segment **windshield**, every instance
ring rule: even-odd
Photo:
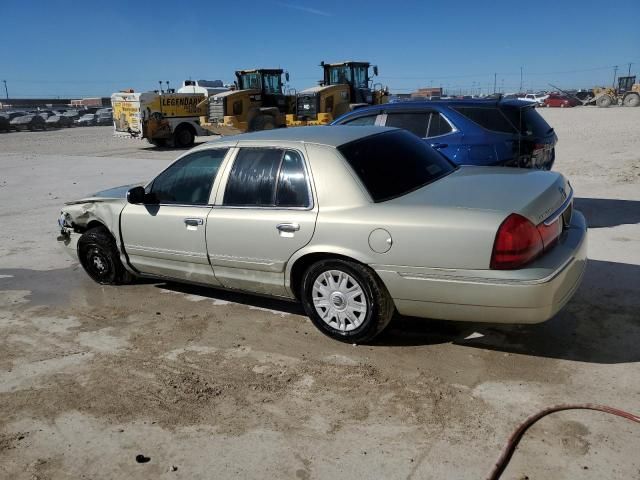
[[[444,176],[454,170],[453,166],[442,156],[413,134],[403,130],[396,130],[391,132],[366,137],[344,145],[338,148],[360,179],[371,196],[374,202],[381,202],[407,194]]]
[[[354,74],[354,86],[357,88],[367,88],[368,86],[367,76],[368,72],[367,73],[368,68],[365,66],[355,66],[353,70]]]
[[[281,94],[281,78],[279,74],[266,74],[263,76],[264,92],[266,94]]]
[[[240,86],[239,84],[240,89],[254,89],[261,90],[261,86],[260,75],[257,73],[245,73],[240,76]]]
[[[336,84],[343,84],[352,82],[351,69],[349,66],[335,66],[329,68],[329,84],[333,85]]]

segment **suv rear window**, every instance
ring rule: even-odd
[[[535,109],[533,106],[518,107],[507,105],[500,106],[500,108],[505,115],[513,125],[514,125],[521,131],[522,135],[529,136],[539,136],[543,137],[551,133],[553,129]]]
[[[518,133],[514,125],[508,121],[498,108],[494,107],[452,107],[453,109],[484,128],[488,130],[505,133]]]
[[[366,137],[338,147],[338,149],[358,176],[375,202],[381,202],[407,194],[450,173],[454,168],[443,156],[427,146],[423,140],[404,130],[399,130]]]

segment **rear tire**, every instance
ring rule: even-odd
[[[385,329],[393,317],[395,310],[393,301],[384,285],[371,269],[358,263],[338,259],[320,260],[309,267],[303,277],[300,296],[304,310],[316,327],[327,336],[345,343],[362,343],[371,341]]]
[[[174,146],[181,148],[186,148],[191,147],[194,143],[195,139],[195,135],[189,126],[182,126],[178,127],[174,133]]]
[[[625,106],[632,107],[636,107],[640,105],[640,95],[638,94],[632,93],[626,95],[623,100],[623,105]]]
[[[271,130],[276,128],[276,123],[274,117],[270,115],[262,114],[254,118],[251,122],[249,128],[250,131],[254,131]]]
[[[107,285],[113,285],[131,283],[134,277],[126,270],[121,261],[119,252],[114,238],[106,228],[102,227],[98,227],[87,230],[78,241],[77,251],[80,262],[87,274],[95,281],[100,284]]]

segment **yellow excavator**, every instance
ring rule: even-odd
[[[347,112],[363,106],[386,103],[389,98],[389,89],[379,84],[373,84],[371,76],[378,76],[378,66],[371,66],[369,62],[346,61],[348,62],[330,63],[320,62],[324,75],[318,86],[308,88],[297,93],[295,103],[295,111],[286,115],[286,126],[324,125],[331,123],[334,119]],[[370,76],[369,71],[371,67],[373,75]]]
[[[267,130],[286,126],[286,114],[293,112],[295,103],[295,96],[284,94],[283,75],[288,83],[289,74],[281,69],[250,69],[236,71],[235,89],[217,94],[207,99],[208,107],[208,116],[200,119],[202,127],[214,133],[222,135],[231,135],[250,131]]]

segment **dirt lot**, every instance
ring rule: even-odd
[[[556,169],[568,175],[577,193],[576,206],[588,217],[590,265],[582,287],[567,307],[551,321],[537,326],[516,327],[438,322],[402,318],[373,346],[352,346],[333,342],[317,332],[296,305],[181,285],[149,282],[123,287],[96,286],[56,243],[56,219],[61,203],[96,190],[152,177],[176,155],[176,151],[160,151],[139,141],[112,138],[110,127],[0,134],[0,401],[0,479],[204,478],[391,478],[480,479],[486,474],[513,428],[535,410],[561,402],[596,402],[640,412],[640,108],[542,110],[559,135]],[[548,417],[530,430],[504,476],[510,479],[640,479],[640,426],[596,412],[565,412]],[[137,464],[137,454],[151,459]]]

